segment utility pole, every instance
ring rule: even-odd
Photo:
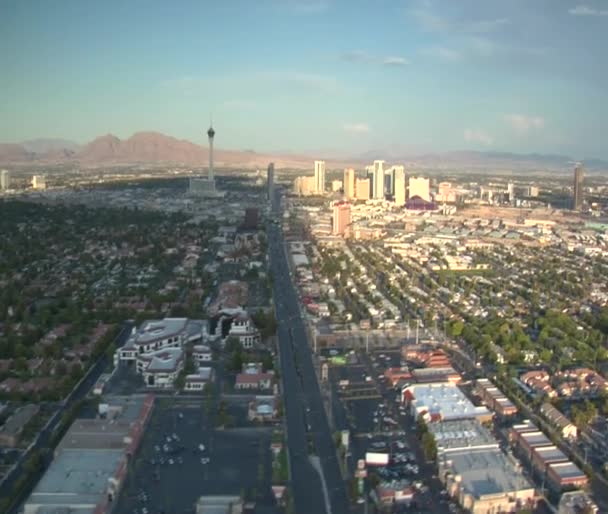
[[[418,345],[419,341],[419,333],[420,321],[418,318],[416,321],[416,345]]]

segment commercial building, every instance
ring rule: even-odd
[[[205,386],[213,380],[214,376],[214,372],[213,368],[207,367],[199,367],[196,373],[186,375],[184,383],[184,390],[189,391],[200,391],[204,390]]]
[[[109,514],[125,480],[130,459],[135,455],[144,431],[150,418],[155,399],[149,395],[116,400],[114,404],[99,404],[99,415],[96,419],[76,420],[59,445],[53,461],[24,504],[24,514],[72,513],[83,514]]]
[[[45,190],[46,188],[46,180],[45,176],[41,175],[34,175],[32,178],[32,187],[37,190]]]
[[[394,180],[394,202],[396,206],[401,207],[405,205],[406,201],[406,182],[405,171],[404,166],[393,166]]]
[[[446,420],[474,418],[483,422],[491,419],[492,415],[487,408],[482,406],[478,407],[473,404],[456,385],[448,382],[444,383],[417,384],[404,387],[402,391],[402,402],[409,407],[411,414],[417,419],[420,415],[429,422]]]
[[[561,495],[558,507],[557,514],[599,514],[599,507],[591,499],[587,493],[583,491],[572,491],[570,492],[565,492]]]
[[[337,180],[332,180],[331,185],[331,191],[335,193],[335,192],[339,192],[343,188],[343,184],[342,181],[335,179]]]
[[[456,191],[453,187],[452,183],[448,182],[439,182],[437,193],[435,197],[435,201],[439,203],[452,203],[456,202],[457,196]]]
[[[315,193],[319,194],[323,194],[325,191],[326,178],[325,175],[325,161],[314,161],[314,175],[315,189]]]
[[[357,178],[355,182],[355,195],[358,200],[369,200],[371,195],[370,190],[370,178]]]
[[[500,446],[490,431],[484,427],[476,419],[458,419],[456,420],[444,421],[437,423],[430,423],[428,426],[429,431],[433,434],[439,455],[441,455],[452,452],[470,449],[498,449]]]
[[[146,386],[152,388],[171,388],[184,365],[183,346],[187,343],[201,343],[207,336],[207,325],[205,321],[199,320],[190,320],[186,318],[166,318],[162,320],[149,320],[144,322],[137,331],[134,327],[131,335],[123,347],[119,348],[114,355],[115,365],[122,363],[126,365],[134,365],[137,373],[142,375]]]
[[[332,229],[332,234],[343,236],[347,233],[348,228],[351,223],[351,207],[348,202],[340,201],[333,204]]]
[[[17,409],[6,421],[0,428],[0,446],[15,447],[18,445],[21,433],[27,424],[39,411],[39,406],[34,404],[29,404]]]
[[[574,174],[573,195],[573,210],[579,210],[582,208],[584,199],[583,191],[584,169],[580,163],[575,166]]]
[[[5,191],[9,189],[10,187],[10,174],[8,170],[0,170],[0,189],[1,191]]]
[[[450,496],[456,499],[463,508],[472,514],[486,514],[490,512],[515,512],[526,507],[534,507],[535,491],[533,486],[522,474],[517,468],[515,463],[497,448],[465,448],[441,454],[438,459],[439,477],[444,484]]]
[[[344,194],[347,199],[351,199],[355,198],[355,170],[352,168],[346,168],[344,172],[343,182]]]
[[[409,186],[408,199],[411,199],[417,196],[426,202],[431,202],[430,193],[430,184],[429,179],[421,177],[409,177]]]

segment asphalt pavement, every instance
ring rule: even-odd
[[[313,363],[311,350],[307,338],[305,326],[300,314],[300,309],[296,292],[292,282],[281,232],[277,226],[271,225],[269,229],[270,256],[273,275],[274,298],[278,326],[279,346],[287,429],[287,442],[291,474],[291,482],[296,512],[300,514],[312,513],[345,514],[349,511],[349,503],[334,445]],[[329,504],[327,507],[319,475],[310,464],[309,448],[320,458]]]

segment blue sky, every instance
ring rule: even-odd
[[[39,137],[65,137],[82,143],[108,132],[124,138],[140,130],[153,130],[204,144],[204,133],[213,112],[217,146],[225,148],[355,155],[369,150],[442,151],[465,149],[569,154],[576,158],[608,157],[608,0],[219,0],[215,1],[99,0],[4,0],[0,1],[0,141],[10,142]]]

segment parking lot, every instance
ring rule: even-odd
[[[270,446],[271,430],[264,428],[239,428],[224,430],[215,430],[207,420],[200,401],[184,399],[165,399],[158,400],[153,416],[118,502],[116,513],[123,514],[193,513],[195,503],[200,496],[212,494],[240,494],[244,492],[255,499],[258,512],[277,513],[271,491],[272,466]]]
[[[402,366],[400,352],[393,350],[376,350],[368,354],[359,351],[355,358],[344,359],[348,363],[333,366],[330,372],[330,378],[334,401],[333,412],[336,422],[336,429],[348,428],[351,434],[349,466],[352,474],[358,460],[375,456],[376,462],[367,462],[368,476],[387,482],[406,484],[415,489],[414,500],[409,507],[395,504],[392,511],[447,513],[457,512],[457,508],[449,503],[435,474],[434,466],[426,461],[417,437],[415,421],[400,404],[398,392],[384,379],[384,371],[390,367]]]

